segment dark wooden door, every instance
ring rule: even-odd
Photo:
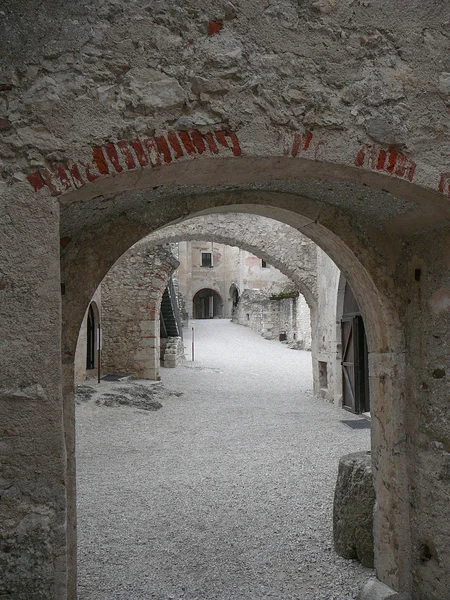
[[[91,370],[95,368],[95,330],[96,328],[94,311],[92,305],[90,305],[88,313],[87,326],[87,355],[86,366],[87,370]]]
[[[343,401],[343,408],[358,414],[370,410],[369,402],[368,383],[367,347],[363,320],[360,315],[355,315],[342,318],[341,325],[342,359]]]

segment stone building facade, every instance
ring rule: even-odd
[[[79,329],[92,296],[109,269],[133,244],[155,230],[199,214],[238,211],[270,217],[293,227],[317,243],[338,266],[351,287],[365,322],[372,419],[372,459],[376,499],[374,519],[375,565],[378,579],[417,600],[443,600],[450,589],[449,429],[450,291],[450,182],[448,114],[450,99],[449,4],[432,0],[404,3],[389,1],[286,0],[262,6],[257,0],[212,3],[205,0],[149,3],[138,0],[118,5],[114,0],[33,4],[12,0],[2,2],[0,117],[1,354],[2,494],[0,521],[2,573],[8,573],[4,592],[15,598],[60,600],[76,598],[76,510],[74,440],[74,360]]]

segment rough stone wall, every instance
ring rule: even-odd
[[[101,3],[91,0],[79,5],[34,5],[31,11],[26,3],[8,0],[3,4],[6,34],[2,37],[3,77],[10,97],[1,126],[5,134],[4,170],[12,177],[18,152],[22,166],[42,164],[51,152],[59,161],[84,144],[96,145],[99,140],[120,139],[129,131],[145,134],[175,125],[175,129],[214,127],[224,123],[231,129],[247,129],[263,148],[266,143],[263,130],[322,128],[334,132],[350,129],[381,144],[420,149],[421,154],[437,160],[439,155],[423,140],[441,136],[441,117],[450,98],[449,67],[441,57],[448,56],[449,42],[445,32],[447,10],[431,1],[415,4],[407,19],[386,0],[371,4],[329,0],[285,0],[262,7],[256,0],[249,0],[236,6],[230,3],[190,2],[157,3],[148,11],[148,3],[140,0],[119,7],[113,0]]]
[[[159,375],[160,322],[159,318],[161,298],[170,277],[178,264],[169,247],[153,247],[149,250],[144,240],[135,245],[119,259],[102,282],[103,332],[103,344],[102,359],[104,372],[111,373],[133,374],[146,379],[158,379]]]
[[[185,350],[183,340],[181,337],[169,337],[161,340],[162,352],[161,351],[162,356],[161,365],[165,368],[174,368],[180,364],[185,360]]]
[[[288,343],[295,344],[296,348],[309,350],[311,346],[311,335],[309,311],[305,301],[301,296],[294,298],[273,299],[263,290],[247,290],[243,292],[233,316],[233,322],[246,326],[259,333],[266,339],[280,339],[281,334]]]

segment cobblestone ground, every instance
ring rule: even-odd
[[[339,421],[353,416],[311,396],[311,353],[291,350],[277,341],[267,341],[248,329],[224,320],[195,321],[196,359],[176,369],[163,369],[163,382],[168,389],[184,393],[161,400],[164,408],[152,413],[129,407],[108,407],[82,403],[77,408],[77,441],[79,552],[79,600],[261,600],[340,600],[356,598],[360,585],[373,573],[354,562],[339,558],[332,549],[332,499],[340,455],[369,448],[369,430],[353,430]]]

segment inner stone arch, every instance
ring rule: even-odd
[[[213,191],[204,189],[191,190],[156,190],[156,198],[149,202],[149,193],[121,193],[118,204],[113,198],[109,201],[111,213],[104,213],[105,220],[92,231],[74,232],[63,256],[63,277],[71,281],[70,292],[64,299],[66,348],[71,348],[70,337],[79,326],[79,317],[84,311],[92,288],[97,285],[113,261],[139,238],[148,233],[150,228],[161,227],[199,214],[237,212],[269,216],[289,225],[305,234],[325,250],[342,270],[354,288],[363,312],[367,315],[372,394],[374,415],[372,438],[376,488],[381,489],[383,480],[389,481],[389,494],[382,497],[376,520],[376,537],[378,545],[376,559],[379,570],[386,573],[385,580],[397,588],[404,585],[400,579],[408,570],[409,544],[398,544],[399,535],[404,540],[408,535],[408,528],[404,515],[409,513],[405,504],[408,496],[405,489],[408,479],[404,462],[391,463],[392,449],[404,435],[403,426],[403,405],[400,401],[394,405],[389,400],[393,395],[398,396],[403,386],[403,336],[396,309],[398,300],[388,277],[379,277],[377,265],[386,263],[383,256],[388,248],[396,245],[387,232],[373,231],[364,219],[357,222],[340,208],[327,206],[326,213],[321,210],[324,198],[315,200],[293,191],[238,189]],[[67,363],[66,427],[73,428],[73,390],[70,359]],[[96,210],[96,205],[105,199],[98,199],[93,202],[69,207],[63,218],[63,228],[70,226],[66,218],[74,211],[80,216]],[[388,507],[391,501],[404,508],[393,513]],[[393,564],[400,565],[394,578],[391,568]],[[121,204],[128,197],[127,209],[123,212]],[[319,185],[316,195],[324,188]],[[392,377],[394,371],[398,376]]]
[[[203,319],[220,318],[223,313],[223,300],[219,293],[215,290],[210,288],[202,288],[196,292],[193,297],[193,309],[194,319]]]

